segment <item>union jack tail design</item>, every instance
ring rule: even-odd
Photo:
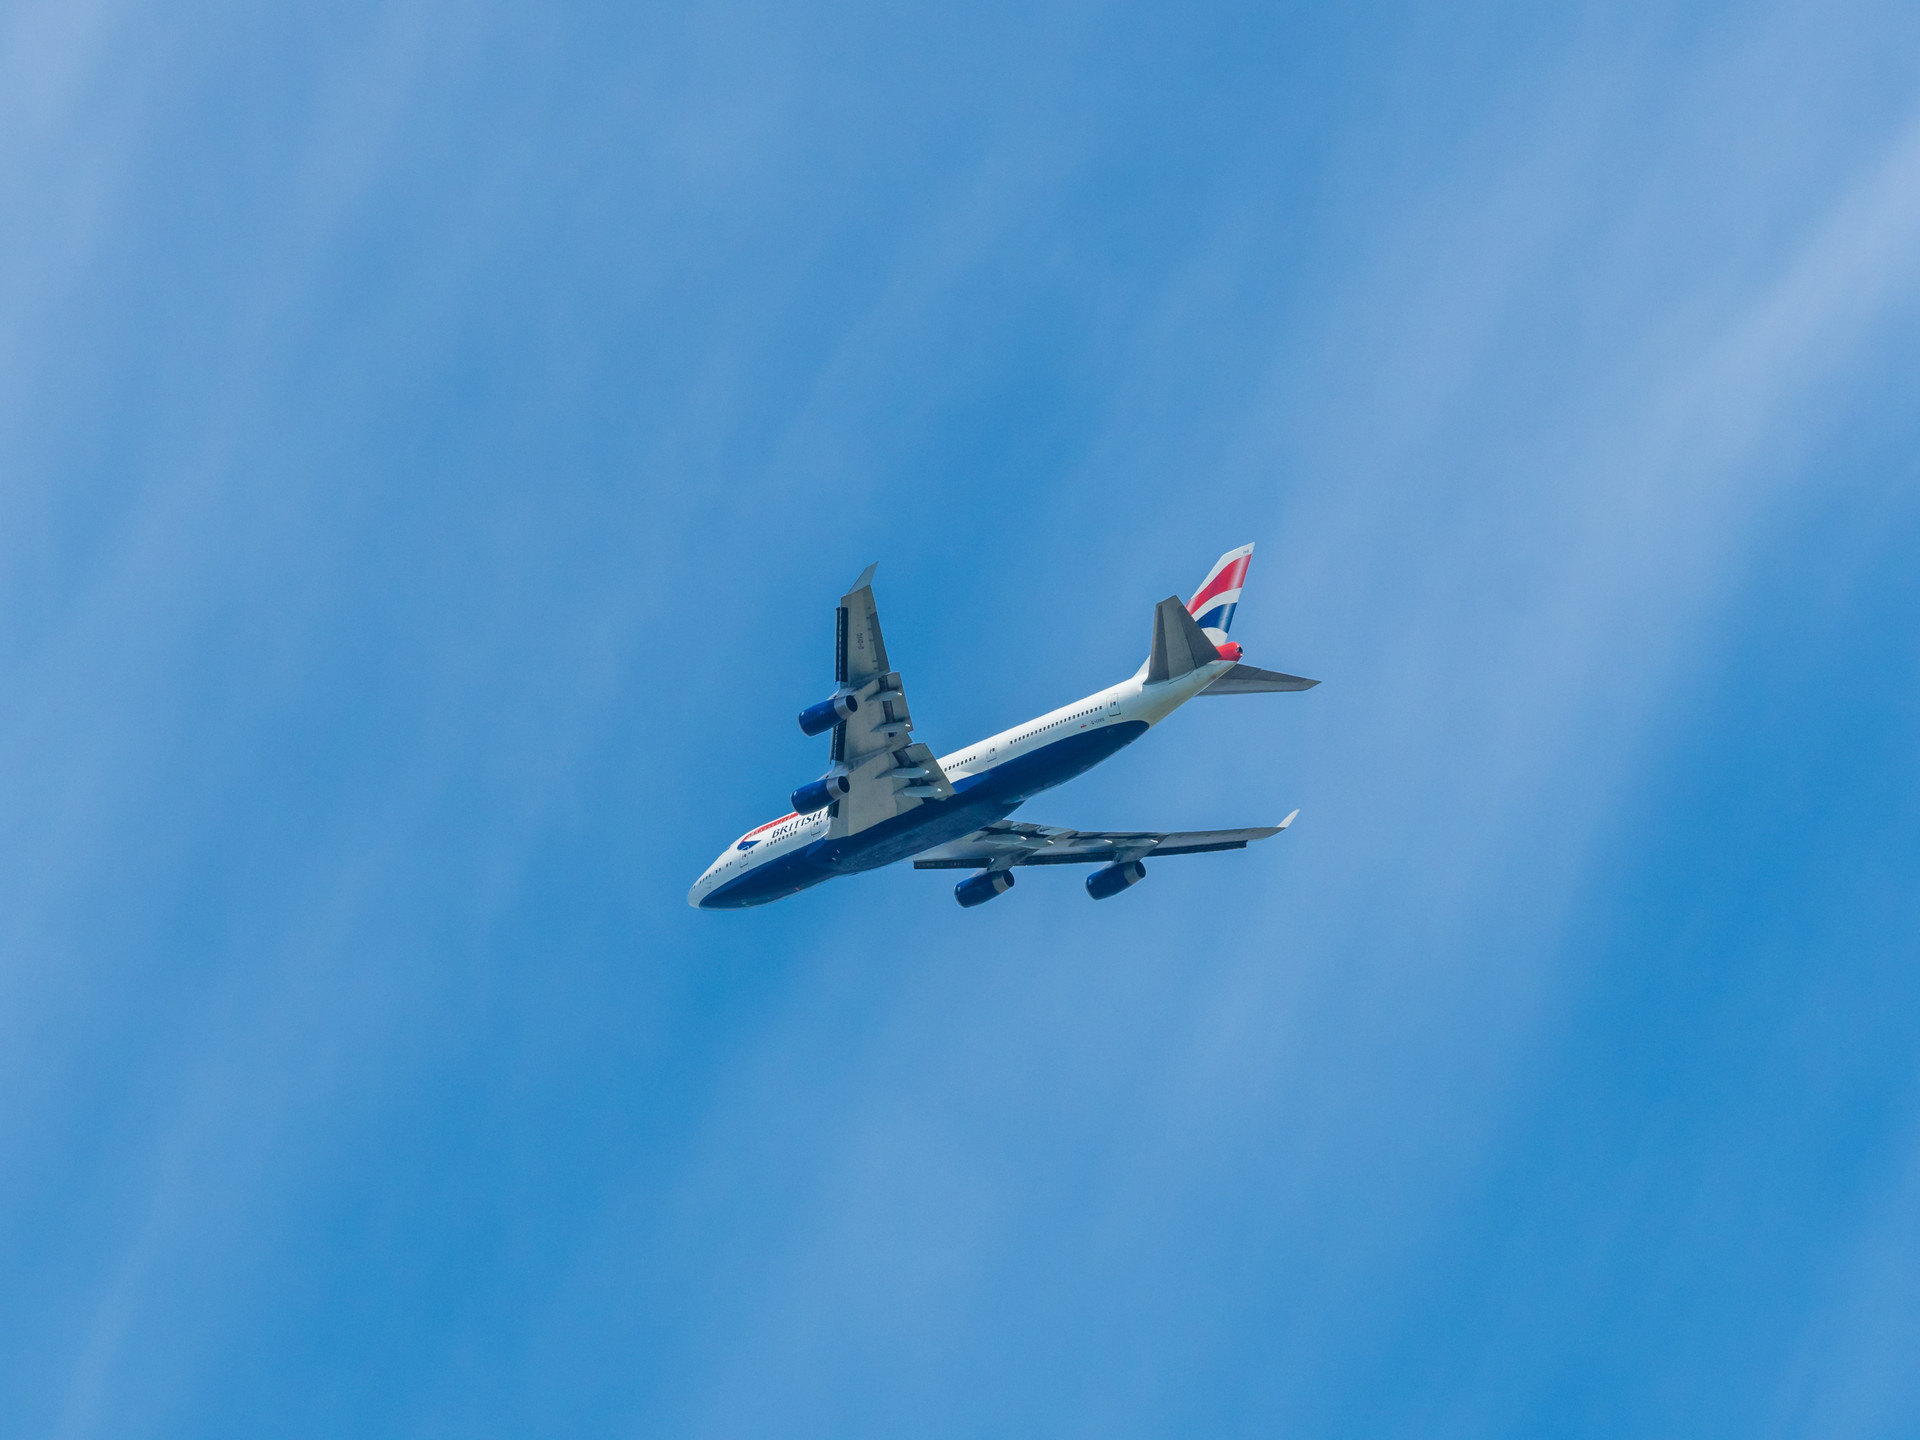
[[[1187,607],[1197,623],[1217,648],[1224,644],[1241,594],[1254,546],[1249,544],[1227,552],[1214,564]]]

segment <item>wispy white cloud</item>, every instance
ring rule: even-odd
[[[992,1171],[1020,1142],[976,1136],[950,1209],[927,1197],[928,1265],[892,1272],[900,1304],[924,1282],[945,1297],[922,1312],[993,1353],[994,1307],[1045,1309],[1046,1275],[1115,1305],[1096,1341],[1047,1348],[1070,1375],[1131,1328],[1172,1341],[1145,1309],[1179,1305],[1182,1286],[1140,1255],[1161,1234],[1179,1248],[1238,1194],[1265,1193],[1275,1234],[1257,1264],[1291,1256],[1311,1322],[1291,1309],[1275,1382],[1299,1416],[1330,1420],[1385,1319],[1371,1307],[1474,1181],[1573,978],[1554,973],[1566,909],[1602,838],[1623,832],[1622,783],[1678,710],[1786,490],[1813,473],[1796,463],[1833,423],[1835,391],[1888,354],[1917,298],[1914,129],[1875,135],[1854,175],[1806,190],[1803,218],[1735,284],[1707,262],[1681,312],[1592,317],[1574,368],[1545,380],[1531,369],[1563,355],[1524,313],[1542,290],[1593,275],[1628,293],[1641,255],[1593,215],[1592,172],[1555,173],[1554,156],[1589,155],[1617,188],[1623,153],[1650,161],[1649,185],[1673,185],[1654,136],[1604,106],[1553,125],[1520,113],[1495,150],[1428,177],[1436,209],[1417,246],[1353,268],[1281,355],[1275,386],[1339,410],[1284,403],[1237,416],[1244,470],[1315,475],[1273,502],[1288,537],[1255,602],[1291,615],[1290,649],[1345,661],[1319,702],[1338,719],[1296,729],[1298,784],[1319,802],[1281,863],[1298,878],[1263,899],[1234,876],[1199,942],[1184,907],[1127,922],[1127,942],[1086,914],[1010,921],[1058,959],[1030,983],[995,967],[951,1009],[904,1001],[896,1032],[852,1078],[836,1074],[808,1103],[838,1117],[812,1175],[824,1193],[797,1202],[794,1243],[825,1254],[711,1298],[713,1339],[718,1432],[755,1428],[803,1392],[811,1415],[837,1414],[868,1381],[848,1353],[894,1352],[885,1319],[864,1320],[857,1342],[807,1322],[874,1278],[832,1274],[833,1219],[860,1211],[829,1188],[891,1140],[910,1174],[914,1147],[967,1108],[969,1063],[1002,1072],[1051,1043],[1072,1003],[1051,989],[1123,987],[1156,1021],[1151,1043],[1126,1023],[1060,1036],[1075,1062],[1129,1095],[1123,1139],[1097,1123],[1063,1165],[1071,1215],[998,1215],[1031,1187]],[[1101,819],[1194,803],[1220,815],[1242,797],[1246,722],[1209,719],[1205,738],[1166,736],[1117,791],[1053,795],[1035,809],[1092,804]],[[1208,1336],[1222,1344],[1260,1302],[1212,1274],[1237,1299],[1154,1363],[1115,1377],[1122,1413],[1153,1416],[1209,1373]],[[711,1135],[718,1189],[755,1185],[753,1144],[728,1124]],[[740,1116],[788,1103],[800,1067],[781,1064]],[[936,1237],[975,1236],[968,1281],[949,1280]],[[1113,1294],[1098,1259],[1122,1254],[1152,1300]],[[1734,81],[1708,74],[1698,110],[1661,113],[1663,125],[1699,124]],[[1151,1080],[1135,1088],[1104,1072],[1132,1042]],[[1165,867],[1155,881],[1203,897],[1224,883]],[[1063,1127],[1071,1111],[1054,1076],[1032,1100]],[[1159,982],[1109,971],[1145,953],[1164,957]],[[833,1026],[825,998],[793,1019],[794,1034]],[[1643,229],[1688,223],[1684,201],[1663,217],[1632,216]],[[1302,373],[1323,353],[1340,357],[1338,372],[1317,382]],[[1134,506],[1096,527],[1109,535],[1153,509]],[[986,951],[1018,941],[984,921]],[[1034,1233],[1063,1247],[1041,1259]],[[889,903],[887,927],[914,923]]]
[[[1581,978],[1560,972],[1569,905],[1626,818],[1616,797],[1677,714],[1759,544],[1864,370],[1900,350],[1920,283],[1920,129],[1910,113],[1832,119],[1832,85],[1870,60],[1846,49],[1796,69],[1805,16],[1757,9],[1726,56],[1629,21],[1525,41],[1476,22],[1462,79],[1421,78],[1420,50],[1318,42],[1355,91],[1403,106],[1316,130],[1207,26],[1128,27],[1103,11],[914,28],[805,26],[746,7],[620,24],[408,6],[286,42],[298,98],[222,203],[215,262],[148,264],[150,125],[228,153],[178,108],[233,78],[245,45],[180,74],[129,49],[152,13],[16,11],[11,192],[31,201],[71,168],[68,208],[14,237],[2,414],[44,473],[10,492],[9,593],[38,597],[6,633],[5,794],[9,1170],[23,1292],[52,1307],[31,1359],[0,1375],[57,1434],[202,1430],[247,1356],[275,1404],[340,1366],[315,1427],[707,1432],[1352,1429],[1420,1268],[1498,1147]],[[1067,681],[1131,612],[1245,537],[1264,547],[1241,624],[1262,655],[1330,682],[1286,709],[1197,708],[1108,770],[1031,807],[1068,823],[1179,823],[1308,806],[1286,849],[1155,871],[1147,903],[1091,907],[1042,877],[962,925],[929,876],[877,874],[717,928],[678,901],[732,808],[776,800],[799,753],[767,739],[818,670],[793,612],[841,552],[887,561],[889,625],[914,638],[916,708],[961,719]],[[73,319],[107,249],[128,293],[187,277],[190,298],[136,338],[94,318],[72,373],[120,368],[49,419],[41,339]],[[1796,1393],[1879,1416],[1901,1395],[1810,1350]],[[124,421],[125,484],[102,483],[84,444],[88,406]],[[1727,116],[1824,138],[1787,166],[1758,161]],[[44,518],[70,483],[98,498],[70,553]],[[1764,213],[1767,232],[1721,264],[1689,241]],[[1837,1281],[1834,1334],[1874,1322]],[[1436,1386],[1465,1430],[1484,1396]]]

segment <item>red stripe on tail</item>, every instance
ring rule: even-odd
[[[1251,556],[1240,557],[1203,586],[1190,602],[1188,608],[1190,612],[1196,615],[1200,613],[1208,601],[1223,593],[1243,586]]]

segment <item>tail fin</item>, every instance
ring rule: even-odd
[[[1213,644],[1218,646],[1225,642],[1244,583],[1254,546],[1249,544],[1225,553],[1214,565],[1186,608]]]

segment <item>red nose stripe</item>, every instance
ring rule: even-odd
[[[764,831],[780,824],[789,819],[796,818],[797,812],[793,812],[773,821],[768,822],[747,833],[742,839],[747,839]]]

